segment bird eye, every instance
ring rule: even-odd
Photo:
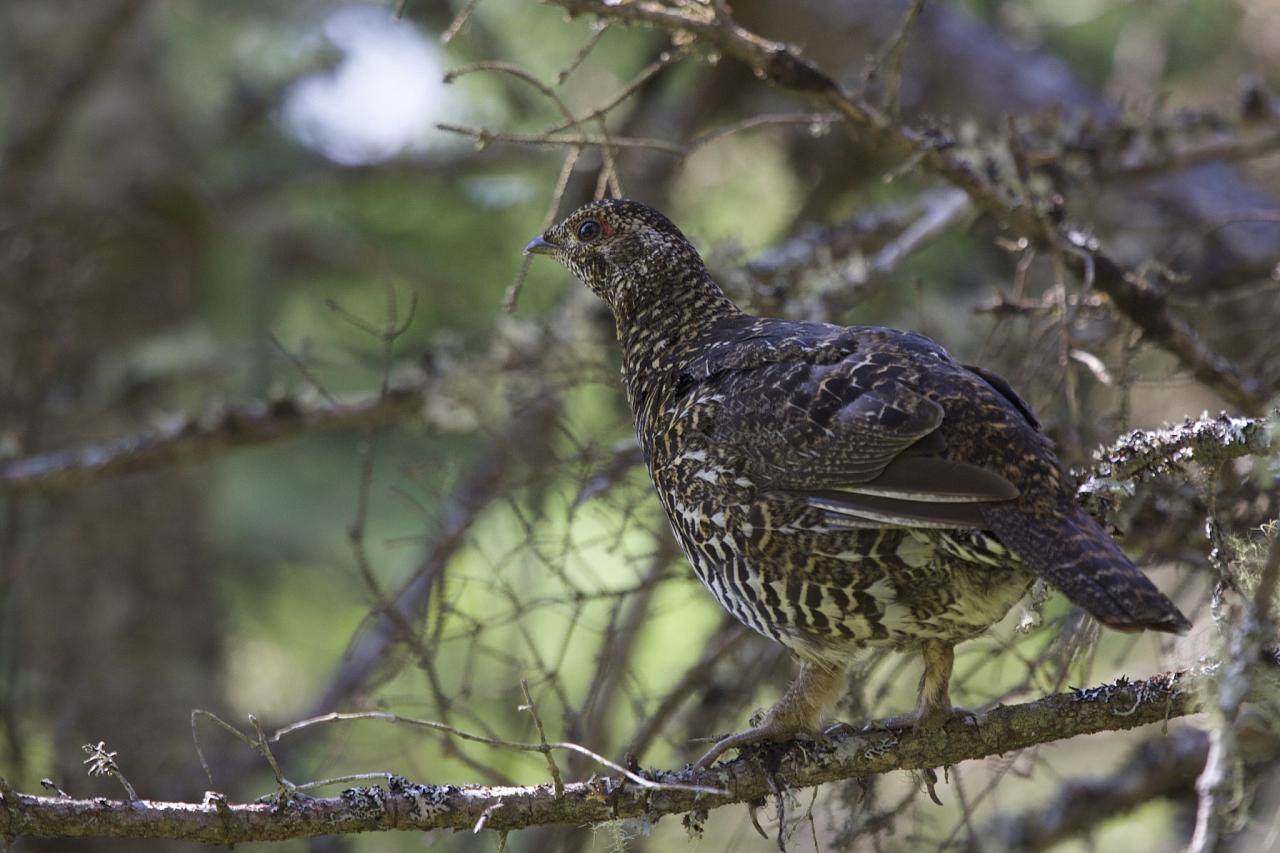
[[[599,236],[601,232],[601,226],[596,220],[586,220],[580,224],[577,230],[577,236],[580,241],[587,242],[592,240]]]

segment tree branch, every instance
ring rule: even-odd
[[[1186,419],[1183,425],[1150,431],[1135,430],[1122,437],[1113,444],[1094,452],[1099,465],[1093,475],[1117,480],[1140,479],[1172,470],[1184,463],[1193,461],[1211,468],[1226,461],[1248,455],[1265,455],[1270,452],[1271,440],[1266,420],[1259,418],[1237,418],[1223,413],[1214,418]]]
[[[994,708],[974,723],[956,721],[943,730],[921,735],[875,730],[836,734],[826,743],[801,742],[760,748],[706,770],[657,771],[644,774],[660,787],[642,787],[617,776],[594,776],[587,781],[567,783],[559,797],[550,782],[535,786],[499,787],[416,784],[388,774],[388,785],[349,789],[335,798],[283,797],[270,802],[231,804],[214,792],[201,803],[89,800],[21,794],[0,780],[0,832],[3,836],[168,838],[227,844],[367,831],[489,828],[498,831],[559,823],[586,824],[641,817],[651,820],[667,815],[765,799],[781,787],[792,789],[897,770],[941,767],[1085,734],[1129,729],[1197,712],[1216,668],[1166,673],[1133,683],[1123,677],[1113,684],[1055,695],[1024,704]],[[716,788],[722,793],[697,793],[689,787]]]
[[[156,428],[114,438],[97,444],[0,461],[0,493],[34,489],[58,489],[80,485],[98,478],[143,470],[183,460],[202,457],[222,448],[261,444],[286,438],[311,429],[347,426],[415,411],[423,405],[425,388],[421,382],[391,387],[385,397],[375,397],[347,404],[326,401],[314,402],[292,397],[230,405],[199,415],[183,414],[172,417]]]

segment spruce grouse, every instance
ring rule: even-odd
[[[696,574],[722,605],[745,624],[789,647],[802,661],[797,679],[760,725],[721,740],[697,762],[706,767],[727,748],[813,731],[836,698],[854,649],[870,645],[921,651],[925,665],[913,724],[924,729],[943,724],[951,713],[949,688],[954,644],[981,634],[1004,616],[1040,576],[1111,629],[1184,632],[1190,623],[1124,554],[1102,527],[1078,506],[1073,487],[1028,406],[1000,376],[956,361],[939,345],[919,334],[875,326],[840,326],[751,316],[739,310],[713,281],[695,248],[664,215],[638,202],[614,198],[585,205],[529,243],[524,252],[551,255],[580,279],[611,308],[623,354],[623,377],[647,467],[676,537]]]

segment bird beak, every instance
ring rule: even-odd
[[[560,247],[540,235],[536,237],[525,246],[523,252],[524,255],[537,254],[554,254]]]

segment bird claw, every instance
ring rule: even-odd
[[[759,811],[763,806],[758,803],[753,803],[749,805],[749,814],[751,823],[754,828],[763,839],[769,840],[768,834],[762,827],[759,821]]]
[[[924,782],[929,796],[933,803],[939,806],[943,805],[935,789],[938,779],[936,772],[933,768],[925,768],[923,771]]]

